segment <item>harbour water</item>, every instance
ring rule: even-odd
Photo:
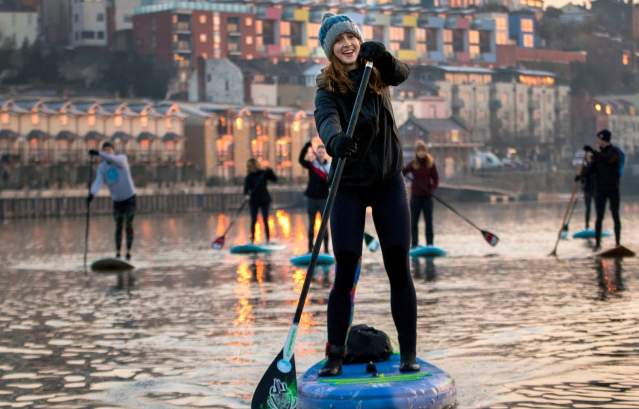
[[[221,252],[210,249],[210,242],[228,225],[230,214],[145,215],[137,218],[133,274],[112,275],[83,273],[84,218],[8,221],[0,226],[0,408],[247,408],[255,385],[284,342],[306,271],[289,264],[289,257],[306,252],[306,215],[301,211],[276,211],[270,221],[277,239],[287,249],[256,257],[230,255],[228,247],[247,240],[248,220],[240,219]],[[418,301],[418,354],[450,373],[458,384],[458,408],[639,408],[639,260],[595,260],[587,240],[562,240],[557,258],[546,256],[551,252],[563,212],[563,204],[460,204],[459,209],[478,224],[499,235],[501,242],[495,249],[485,243],[481,235],[443,207],[436,207],[436,244],[445,248],[450,257],[412,263]],[[354,322],[372,325],[396,337],[390,313],[388,282],[379,253],[364,251],[362,275],[357,290]],[[298,335],[296,358],[299,373],[322,357],[325,340],[325,309],[334,271],[330,268],[316,271]],[[89,260],[112,255],[112,219],[104,215],[91,220]],[[639,201],[623,204],[623,243],[635,250],[639,249]],[[578,208],[570,224],[571,232],[583,228],[583,210]],[[608,214],[604,226],[612,228]],[[370,219],[367,231],[375,232]]]

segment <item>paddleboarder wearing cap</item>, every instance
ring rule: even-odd
[[[366,208],[370,206],[381,246],[384,262],[391,288],[391,311],[398,334],[401,360],[400,368],[402,372],[420,371],[420,367],[416,362],[416,294],[409,267],[410,218],[405,186],[402,174],[402,153],[390,100],[389,87],[398,85],[407,79],[410,70],[406,64],[394,58],[381,42],[364,42],[359,28],[348,16],[326,13],[323,17],[318,39],[329,61],[318,78],[314,114],[319,134],[331,157],[347,159],[330,218],[334,253],[336,260],[335,280],[328,300],[327,317],[328,340],[326,352],[327,359],[319,374],[323,376],[335,376],[341,374],[346,338],[351,322],[354,290],[359,272],[366,212]],[[356,96],[357,88],[364,71],[363,61],[372,61],[374,66],[352,140],[347,135],[348,121]]]
[[[420,215],[423,211],[426,225],[426,244],[430,246],[434,245],[433,212],[433,200],[432,195],[437,188],[439,183],[438,171],[433,158],[429,152],[425,142],[418,140],[415,146],[415,158],[401,171],[405,176],[410,174],[412,178],[411,189],[410,205],[411,213],[411,227],[412,247],[418,247],[418,227]]]
[[[586,152],[592,154],[592,163],[590,167],[586,168],[586,175],[593,175],[595,187],[595,200],[596,220],[595,224],[596,236],[596,245],[594,250],[597,251],[601,248],[601,239],[602,225],[607,201],[610,201],[610,208],[614,223],[614,229],[616,246],[620,245],[621,230],[620,211],[620,191],[619,187],[620,181],[623,154],[619,148],[611,144],[611,131],[604,129],[597,133],[597,141],[599,150],[595,150],[591,146],[587,145],[583,148]]]
[[[268,191],[268,181],[277,182],[277,177],[271,168],[267,168],[263,169],[256,158],[250,158],[247,162],[247,175],[244,181],[244,194],[248,196],[251,220],[251,243],[254,243],[258,212],[261,212],[265,231],[266,243],[270,242],[270,231],[268,223],[269,210],[271,202],[271,197]]]
[[[107,141],[103,143],[100,151],[94,150],[89,150],[89,154],[95,157],[99,156],[101,160],[97,170],[96,177],[91,187],[87,200],[87,206],[91,203],[103,184],[107,185],[113,201],[113,215],[115,223],[115,238],[116,258],[121,258],[122,231],[124,227],[126,235],[126,260],[130,260],[134,236],[133,222],[136,210],[136,193],[127,157],[123,154],[115,154],[113,143]]]
[[[308,183],[305,191],[305,195],[307,199],[308,231],[308,253],[312,251],[314,235],[315,220],[317,213],[321,214],[324,208],[328,194],[329,188],[328,179],[331,163],[328,159],[324,145],[320,144],[316,149],[313,149],[311,141],[308,141],[301,150],[298,160],[301,166],[308,170]],[[329,237],[327,233],[324,240],[324,248],[326,253],[328,253]],[[313,151],[314,158],[308,161],[307,157],[309,150]]]

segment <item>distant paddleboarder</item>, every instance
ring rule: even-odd
[[[124,226],[126,234],[126,260],[131,260],[131,251],[134,235],[133,222],[136,210],[136,193],[130,170],[129,164],[126,155],[122,154],[115,154],[113,144],[109,142],[104,142],[101,147],[101,151],[93,150],[89,150],[90,156],[99,156],[101,160],[97,170],[96,177],[91,187],[90,192],[87,198],[87,204],[90,204],[94,197],[99,191],[103,184],[106,184],[110,192],[113,202],[113,215],[115,223],[115,238],[116,258],[121,258],[122,230]]]
[[[332,158],[348,158],[330,218],[334,253],[336,260],[335,280],[328,301],[327,317],[328,341],[326,350],[327,360],[319,372],[319,376],[335,376],[341,374],[346,338],[351,323],[353,296],[359,272],[366,213],[366,208],[370,206],[381,246],[385,267],[390,281],[392,314],[398,334],[401,360],[400,372],[420,371],[420,367],[416,362],[416,294],[409,267],[410,218],[405,186],[402,174],[402,152],[390,99],[389,86],[399,85],[407,79],[409,72],[408,65],[396,59],[380,42],[363,42],[360,28],[347,16],[327,13],[323,17],[318,39],[329,61],[318,78],[314,114],[319,134]],[[352,140],[346,133],[349,119],[364,70],[363,60],[374,62],[374,66]]]
[[[433,212],[433,200],[432,195],[437,188],[439,183],[438,171],[432,156],[428,151],[427,144],[418,139],[415,146],[415,158],[401,171],[405,176],[409,174],[412,178],[410,203],[411,217],[412,247],[418,247],[418,227],[420,215],[423,211],[426,225],[426,244],[430,246],[434,245]]]
[[[601,248],[601,239],[602,225],[607,201],[610,201],[610,208],[614,223],[614,229],[616,246],[620,245],[621,232],[620,209],[620,191],[619,186],[623,163],[623,152],[617,147],[611,144],[611,131],[604,129],[597,133],[597,141],[599,150],[594,149],[588,145],[584,146],[584,150],[592,154],[592,165],[587,168],[586,175],[594,175],[596,220],[595,224],[596,236],[596,246],[594,250],[597,251]]]
[[[254,243],[255,237],[255,227],[257,223],[258,212],[261,212],[264,225],[266,242],[270,242],[270,230],[268,224],[269,209],[271,204],[271,197],[268,191],[267,185],[269,180],[277,183],[277,177],[271,168],[262,169],[256,158],[250,158],[247,162],[247,175],[244,181],[244,194],[249,196],[249,203],[251,219],[251,243]]]
[[[324,145],[318,145],[314,152],[314,156],[313,160],[308,160],[307,156],[313,145],[310,141],[305,144],[300,153],[299,158],[299,164],[308,170],[308,183],[305,191],[305,195],[307,199],[308,231],[308,252],[312,251],[314,235],[315,217],[319,213],[321,217],[328,195],[329,186],[328,179],[331,163],[328,159]],[[324,248],[326,253],[328,253],[328,247],[329,237],[327,233],[324,242]]]

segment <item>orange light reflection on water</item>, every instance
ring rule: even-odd
[[[247,262],[242,262],[238,267],[236,273],[237,273],[236,278],[237,284],[234,290],[237,300],[235,308],[236,313],[236,317],[233,322],[234,326],[242,326],[247,327],[252,326],[254,322],[253,307],[250,302],[251,282],[252,273]]]
[[[275,216],[277,220],[278,224],[280,228],[282,238],[286,239],[290,239],[291,227],[291,222],[289,214],[283,210],[277,210]]]
[[[215,230],[215,236],[218,237],[222,235],[227,227],[229,223],[229,219],[226,214],[222,213],[221,213],[217,215],[217,218]]]
[[[306,275],[306,270],[296,268],[293,272],[292,276],[293,280],[293,286],[295,293],[299,295],[301,293],[304,282]],[[316,323],[311,313],[303,312],[302,315],[299,326],[302,328],[310,328],[317,324]],[[306,299],[305,306],[309,304],[309,303],[312,298],[310,290]],[[296,306],[297,300],[292,301],[292,305]]]

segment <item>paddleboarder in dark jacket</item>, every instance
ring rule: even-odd
[[[437,168],[432,157],[428,152],[427,146],[423,141],[417,140],[415,150],[415,158],[401,171],[405,175],[411,175],[412,179],[411,188],[410,206],[411,212],[411,227],[412,247],[418,246],[418,226],[420,213],[424,213],[426,225],[426,245],[433,245],[434,241],[433,217],[433,201],[432,194],[437,189],[439,182],[439,178]]]
[[[319,75],[315,101],[315,121],[320,136],[332,158],[347,158],[347,160],[330,219],[336,265],[335,280],[328,300],[327,325],[328,329],[327,360],[319,376],[332,376],[340,374],[345,351],[345,341],[351,321],[354,290],[359,272],[366,211],[366,207],[372,207],[372,215],[382,249],[384,264],[390,281],[392,314],[398,334],[401,357],[400,371],[405,372],[418,371],[420,366],[416,362],[416,294],[409,267],[410,219],[406,191],[402,175],[402,153],[392,109],[388,87],[398,85],[407,79],[409,70],[407,65],[393,57],[380,42],[362,42],[362,35],[356,24],[347,16],[327,13],[323,17],[318,40],[330,62]],[[363,60],[373,61],[374,67],[352,140],[345,134],[364,68]]]
[[[601,238],[602,224],[605,212],[606,202],[610,200],[610,208],[614,223],[614,227],[616,246],[620,245],[621,228],[620,213],[620,189],[619,189],[621,169],[621,159],[622,153],[618,148],[610,143],[611,137],[611,133],[607,128],[597,133],[598,151],[588,145],[584,146],[584,150],[592,154],[592,164],[587,171],[587,175],[594,175],[596,220],[595,224],[596,236],[596,243],[595,252],[601,248]]]
[[[304,146],[300,152],[299,159],[299,164],[308,170],[308,183],[305,191],[305,195],[307,199],[308,231],[308,252],[312,251],[313,244],[315,220],[317,213],[321,214],[324,208],[328,194],[329,187],[328,180],[331,164],[327,157],[324,145],[319,145],[314,151],[314,158],[311,162],[305,158],[310,150],[312,150],[312,144],[309,140]],[[328,253],[328,246],[329,238],[327,233],[324,242],[325,253]]]
[[[113,215],[115,223],[115,236],[116,258],[121,258],[122,231],[124,227],[126,236],[126,260],[130,260],[134,235],[133,222],[136,210],[136,193],[127,158],[125,154],[115,154],[113,144],[107,141],[102,144],[101,151],[89,150],[89,154],[95,157],[99,156],[101,160],[97,170],[96,177],[91,186],[90,192],[87,198],[87,203],[90,204],[94,197],[99,191],[103,184],[107,185],[113,201]]]
[[[270,242],[270,232],[268,224],[269,209],[271,202],[271,197],[268,191],[267,185],[269,180],[275,182],[277,181],[277,177],[270,167],[262,170],[257,159],[252,158],[247,161],[247,175],[244,181],[244,194],[249,196],[249,203],[251,219],[251,244],[255,239],[255,227],[257,223],[257,219],[258,211],[261,211],[265,232],[266,241]]]

